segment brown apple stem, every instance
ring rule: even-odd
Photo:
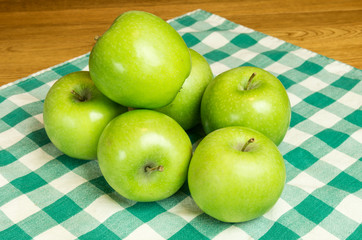
[[[241,150],[243,152],[244,152],[246,148],[249,144],[254,142],[255,139],[254,138],[250,138],[244,145]]]
[[[249,79],[245,88],[245,90],[249,90],[249,87],[253,78],[255,77],[256,73],[255,72],[253,73],[252,74]]]
[[[98,35],[96,35],[94,38],[95,42],[96,41],[101,37]]]
[[[85,97],[76,92],[77,91],[72,90],[71,92],[77,99],[78,100],[81,102],[85,101],[87,99]]]
[[[147,166],[146,165],[145,170],[146,172],[150,172],[157,171],[162,172],[164,171],[164,167],[161,165],[159,166],[153,167]]]

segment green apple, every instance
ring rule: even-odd
[[[190,48],[191,60],[192,64],[191,71],[190,75],[185,81],[180,91],[176,96],[174,100],[168,105],[164,107],[156,109],[158,111],[164,113],[169,116],[176,120],[185,130],[192,128],[200,122],[200,110],[201,100],[204,92],[209,82],[213,79],[213,75],[210,67],[208,63],[205,58],[195,51]]]
[[[117,117],[108,124],[101,135],[98,146],[98,160],[101,171],[106,180],[113,189],[126,198],[131,200],[144,202],[162,200],[174,194],[185,182],[192,149],[191,141],[186,133],[176,121],[164,114],[151,110],[139,109],[130,111]]]
[[[264,135],[252,129],[238,126],[233,126],[220,129],[214,131],[205,137],[200,143],[196,149],[190,163],[188,175],[188,182],[191,195],[198,206],[207,214],[221,221],[228,222],[242,222],[254,219],[266,213],[277,201],[281,194],[284,187],[286,176],[286,172],[283,158],[275,144],[268,138]]]
[[[43,116],[45,129],[48,136],[52,143],[61,151],[67,155],[75,158],[87,160],[97,159],[97,146],[99,138],[103,130],[110,120],[127,110],[128,109],[113,102],[106,97],[96,88],[87,71],[79,71],[68,74],[56,81],[47,94],[44,103]]]
[[[289,126],[291,117],[291,108],[289,99],[285,89],[281,82],[274,76],[270,73],[262,69],[248,66],[249,67],[240,67],[229,70],[217,76],[208,86],[204,94],[201,105],[201,119],[205,132],[209,133],[213,130],[229,126],[243,126],[252,128],[262,133],[271,139],[278,146],[283,139]]]
[[[98,39],[91,52],[89,60],[89,69],[91,77],[101,92],[114,101],[122,105],[135,108],[156,108],[164,106],[170,103],[175,97],[191,70],[191,63],[190,54],[186,44],[178,33],[166,22],[160,18],[150,13],[138,11],[130,11],[122,14],[116,19],[108,30]]]

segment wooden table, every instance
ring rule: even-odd
[[[141,10],[150,12],[157,15],[166,20],[200,8],[226,18],[237,23],[272,36],[279,38],[299,46],[348,64],[360,69],[362,68],[362,0],[246,0],[242,1],[202,0],[165,0],[155,1],[139,0],[135,1],[125,0],[102,0],[84,1],[59,0],[49,1],[44,0],[26,1],[0,0],[0,85],[5,84],[86,53],[90,51],[94,43],[94,36],[101,35],[118,15],[125,11],[132,10]]]

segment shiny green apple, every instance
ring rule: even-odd
[[[291,108],[289,99],[286,90],[280,81],[270,73],[260,68],[246,66],[232,69],[220,74],[209,84],[204,94],[201,105],[201,119],[205,132],[209,133],[214,130],[229,126],[243,126],[252,128],[262,133],[271,139],[278,146],[283,139],[289,126],[291,117]]]
[[[176,121],[164,114],[151,110],[142,109],[130,111],[117,117],[110,122],[104,130],[100,138],[98,146],[98,160],[101,171],[106,180],[113,189],[126,198],[131,200],[144,202],[162,200],[172,195],[182,186],[186,179],[192,148],[191,142],[187,134]]]
[[[48,92],[44,102],[43,116],[45,129],[48,136],[52,143],[61,151],[67,155],[75,158],[87,160],[96,159],[96,154],[99,137],[105,126],[115,117],[128,109],[113,102],[106,97],[96,88],[89,75],[89,72],[83,71],[71,73],[57,80]]]
[[[283,158],[275,144],[268,138],[262,134],[249,128],[235,126],[215,130],[204,138],[197,147],[191,160],[188,175],[188,182],[191,195],[198,206],[207,214],[223,222],[242,222],[254,219],[261,216],[269,210],[276,203],[280,196],[284,187],[286,176],[286,172]]]
[[[156,108],[164,106],[170,103],[175,97],[191,70],[191,65],[190,54],[186,44],[178,33],[166,22],[160,18],[150,13],[139,11],[130,11],[122,14],[116,19],[108,30],[98,39],[91,52],[89,60],[89,69],[91,77],[101,92],[114,101],[122,105],[135,108]]]
[[[190,75],[185,81],[181,89],[172,102],[166,106],[155,110],[166,114],[174,119],[186,130],[190,129],[196,125],[200,122],[200,110],[201,100],[204,92],[209,82],[213,79],[213,75],[210,67],[208,63],[205,58],[195,51],[190,48],[191,60],[192,64],[191,71]]]

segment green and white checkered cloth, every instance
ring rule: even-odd
[[[71,72],[88,69],[88,54],[40,72],[0,88],[0,239],[169,239],[338,239],[362,239],[362,192],[361,188],[362,172],[361,158],[362,154],[362,71],[342,63],[234,23],[201,9],[168,21],[182,36],[190,48],[196,50],[208,60],[215,75],[231,68],[247,65],[255,66],[268,70],[279,78],[287,90],[292,106],[292,117],[290,129],[279,148],[284,157],[287,171],[286,185],[281,197],[272,210],[256,220],[236,224],[222,223],[208,216],[197,208],[190,195],[186,184],[174,195],[166,200],[148,203],[139,203],[127,200],[118,194],[107,184],[100,171],[97,162],[76,160],[62,154],[49,140],[44,130],[42,116],[44,98],[50,87],[57,79]],[[200,136],[199,127],[188,132],[194,143]]]

